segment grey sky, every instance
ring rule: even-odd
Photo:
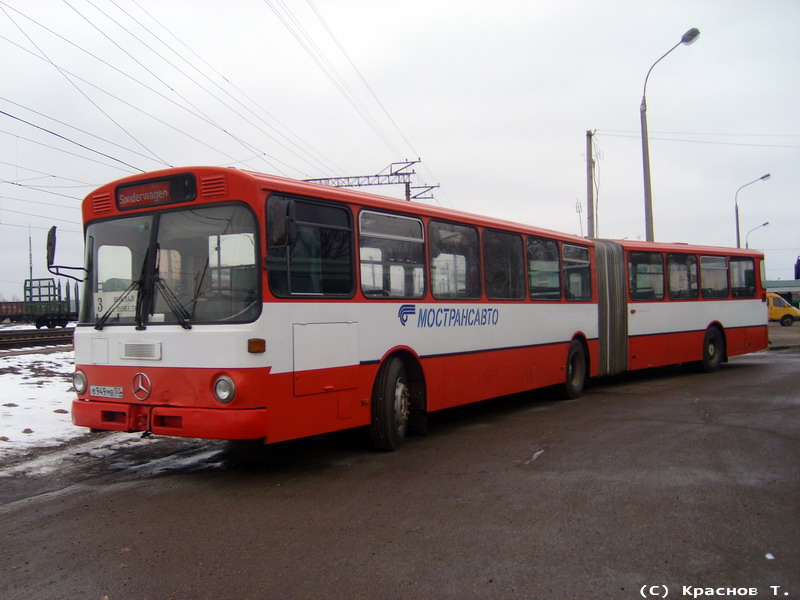
[[[171,165],[221,164],[303,178],[377,173],[393,161],[422,157],[417,183],[441,184],[434,197],[442,205],[578,234],[586,232],[586,130],[596,130],[600,237],[645,238],[639,112],[645,73],[692,26],[702,31],[694,45],[679,47],[654,69],[647,88],[656,240],[735,246],[734,195],[739,187],[769,172],[773,178],[744,188],[739,195],[743,246],[747,232],[768,220],[770,225],[752,232],[749,246],[766,250],[768,277],[789,279],[800,248],[800,170],[800,119],[795,105],[800,94],[800,4],[793,0],[725,1],[409,1],[401,4],[371,0],[237,0],[228,2],[161,0],[0,0],[1,69],[0,120],[0,298],[18,298],[28,271],[28,236],[32,238],[35,277],[45,277],[44,240],[49,225],[59,226],[59,262],[81,263],[80,199],[94,187],[135,172]],[[399,198],[399,186],[371,190]],[[336,73],[336,86],[317,61]],[[313,60],[295,36],[316,51]]]

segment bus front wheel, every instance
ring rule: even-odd
[[[403,361],[397,357],[393,357],[386,362],[380,371],[373,391],[370,433],[373,446],[378,450],[389,451],[397,450],[402,444],[407,434],[411,401],[411,394]]]
[[[582,395],[585,385],[587,377],[587,360],[583,345],[579,340],[573,340],[570,344],[567,355],[565,379],[564,383],[558,387],[559,396],[563,399],[575,399]]]

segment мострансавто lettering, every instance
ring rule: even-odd
[[[490,326],[497,325],[499,321],[499,310],[494,308],[420,308],[418,312],[417,327],[425,327],[429,328],[440,327],[461,327]]]

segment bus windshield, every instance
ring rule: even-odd
[[[138,215],[93,223],[86,230],[86,266],[88,271],[80,320],[81,324],[93,324],[99,329],[106,325],[122,324],[143,327],[149,324],[178,324],[189,329],[193,323],[242,322],[254,320],[260,312],[260,302],[256,224],[253,213],[242,204],[224,205]]]

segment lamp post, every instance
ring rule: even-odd
[[[750,185],[759,181],[764,181],[770,178],[772,176],[768,173],[760,177],[743,185],[736,191],[735,198],[735,210],[736,232],[736,247],[740,249],[740,231],[739,216],[738,197],[738,193],[744,188]]]
[[[642,146],[644,190],[645,212],[646,241],[654,241],[650,168],[649,149],[646,114],[646,87],[649,76],[655,65],[682,44],[689,45],[695,41],[701,32],[696,28],[692,28],[683,35],[680,41],[663,55],[652,65],[648,71],[644,82],[642,99],[640,107],[640,114]]]
[[[746,248],[750,249],[749,248],[749,234],[756,230],[769,225],[769,222],[764,222],[764,223],[754,228],[749,231],[748,232],[746,236]]]

